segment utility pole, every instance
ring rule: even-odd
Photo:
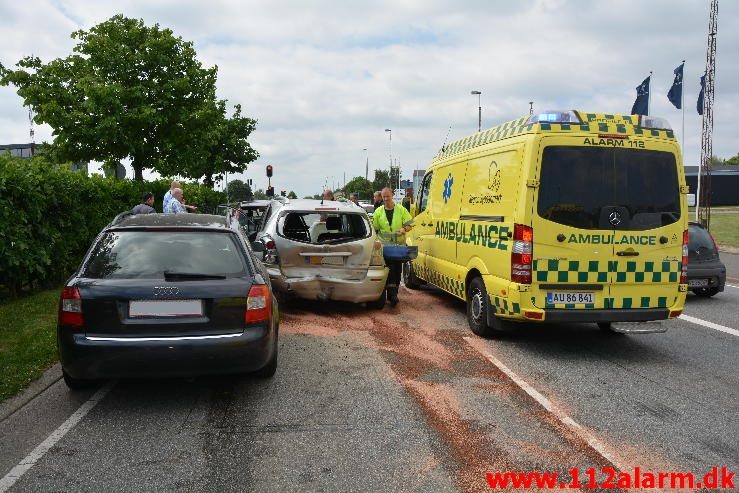
[[[712,0],[710,13],[705,78],[705,84],[703,106],[701,152],[700,171],[698,177],[698,201],[696,209],[696,219],[710,231],[711,170],[712,148],[713,114],[714,90],[715,86],[715,68],[718,0]]]

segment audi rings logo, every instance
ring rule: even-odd
[[[621,215],[617,212],[611,212],[609,215],[609,220],[610,224],[614,226],[614,227],[619,225],[622,221]]]
[[[153,292],[154,296],[175,295],[179,294],[179,288],[174,286],[158,286],[153,288]]]

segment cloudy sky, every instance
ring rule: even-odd
[[[45,62],[70,54],[75,43],[69,36],[76,29],[87,29],[119,13],[173,29],[175,34],[193,43],[204,66],[218,65],[218,96],[242,105],[245,113],[259,121],[250,141],[262,156],[240,178],[253,178],[256,188],[265,188],[264,166],[273,164],[275,189],[293,190],[300,196],[318,193],[326,185],[337,187],[355,176],[364,176],[367,157],[370,180],[375,169],[388,168],[392,154],[407,178],[415,168],[424,169],[442,144],[477,131],[478,98],[469,92],[480,90],[483,129],[529,113],[529,101],[534,101],[534,110],[571,109],[628,114],[635,99],[635,87],[653,70],[650,114],[666,117],[684,143],[686,165],[699,163],[702,119],[695,110],[700,76],[705,70],[710,1],[706,0],[636,0],[632,1],[502,0],[403,0],[391,2],[314,1],[126,1],[28,0],[21,2],[2,0],[0,7],[0,62],[10,67],[25,55],[34,54]],[[724,0],[719,7],[713,145],[714,154],[725,159],[739,153],[739,2]],[[13,87],[0,87],[0,144],[29,142],[28,115]],[[673,70],[685,59],[685,134],[682,140],[683,112],[673,107],[665,97],[673,81]],[[50,140],[51,128],[37,124],[36,141]]]

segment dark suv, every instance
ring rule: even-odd
[[[724,290],[726,277],[726,269],[719,257],[719,252],[712,236],[700,223],[690,222],[688,228],[689,233],[688,254],[688,267],[687,272],[688,286],[696,295],[704,297],[711,297]]]
[[[253,253],[236,221],[228,216],[189,214],[166,215],[162,214],[134,215],[125,213],[120,215],[99,234],[77,271],[66,284],[61,295],[57,333],[58,347],[65,381],[70,388],[82,387],[90,379],[121,377],[160,376],[253,372],[267,378],[276,372],[279,314],[267,273]]]

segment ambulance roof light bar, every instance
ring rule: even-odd
[[[665,118],[648,115],[639,115],[639,126],[643,128],[657,129],[666,130],[673,130],[670,124]]]
[[[569,123],[580,124],[582,121],[575,111],[569,110],[565,111],[555,110],[550,110],[534,114],[529,117],[528,124],[539,123]]]

